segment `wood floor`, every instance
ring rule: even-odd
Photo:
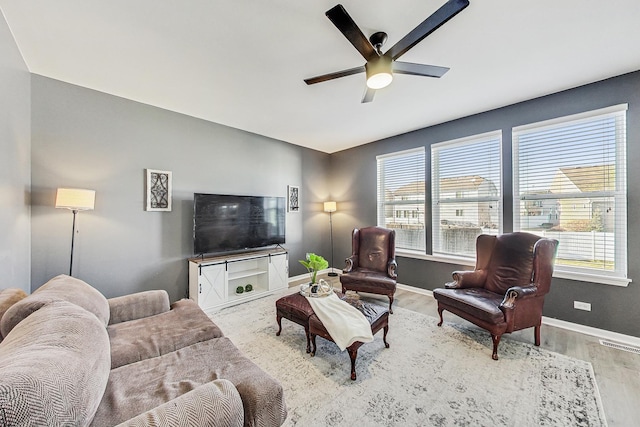
[[[560,328],[543,324],[541,331],[541,348],[590,362],[593,366],[603,405],[609,427],[640,425],[640,355],[622,350],[603,346],[599,343],[599,338]],[[395,296],[394,307],[400,307],[430,316],[438,318],[437,305],[432,296],[403,289],[397,289]],[[502,336],[503,341],[511,339],[533,344],[533,328]],[[470,323],[450,313],[444,312],[444,322],[465,324],[476,327]],[[361,298],[388,304],[388,297],[362,293]],[[333,284],[336,289],[340,289],[339,278],[322,275],[323,278]],[[289,286],[298,286],[299,282],[295,282]],[[485,357],[491,357],[490,351]]]

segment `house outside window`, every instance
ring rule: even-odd
[[[627,272],[626,143],[626,104],[591,112],[513,128],[513,147],[514,231],[525,231],[559,240],[555,271],[587,281],[583,275],[604,283],[627,285]]]
[[[502,229],[502,201],[501,131],[484,134],[431,145],[432,176],[433,254],[450,255],[475,258],[475,244],[477,236],[481,234],[499,234]]]
[[[414,250],[424,252],[426,244],[425,217],[425,147],[382,155],[377,157],[377,222],[379,226],[396,230],[396,248]]]

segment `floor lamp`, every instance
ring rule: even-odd
[[[327,275],[334,277],[339,275],[333,271],[333,249],[332,226],[332,213],[337,210],[337,205],[335,201],[324,202],[324,211],[330,213],[330,231],[331,253],[331,271]]]
[[[72,236],[71,243],[71,250],[69,272],[69,276],[72,276],[75,231],[76,225],[76,216],[79,211],[84,210],[93,210],[95,205],[95,191],[93,190],[62,188],[57,188],[55,207],[58,208],[65,208],[71,210],[73,214]]]

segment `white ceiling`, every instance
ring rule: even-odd
[[[403,61],[451,67],[450,71],[441,79],[396,74],[393,84],[377,93],[373,104],[360,104],[365,85],[364,73],[309,86],[302,79],[365,64],[362,57],[323,14],[339,0],[163,0],[0,0],[0,6],[30,72],[329,153],[424,127],[640,69],[640,0],[545,0],[525,1],[503,0],[469,0],[472,4],[402,57]],[[446,0],[340,0],[366,36],[381,29],[389,34],[384,52],[443,4]]]

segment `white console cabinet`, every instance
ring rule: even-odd
[[[265,295],[276,290],[288,288],[288,253],[283,250],[268,250],[262,251],[206,258],[195,258],[189,259],[189,298],[197,302],[204,311],[211,311],[251,300]],[[243,289],[242,293],[236,292],[239,287]],[[253,290],[246,291],[248,284]]]

